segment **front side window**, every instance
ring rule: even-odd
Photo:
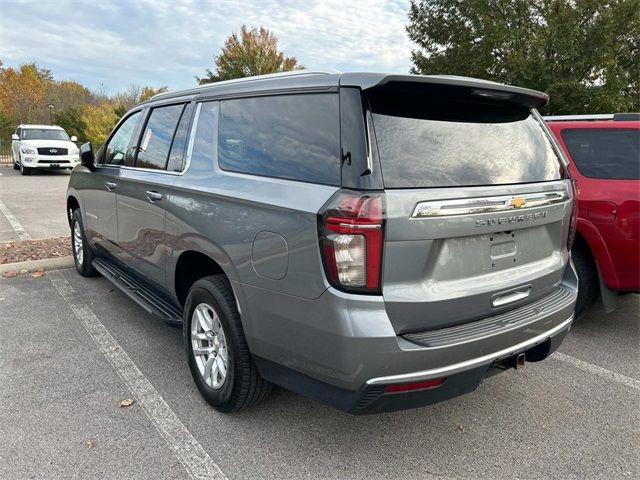
[[[116,165],[124,165],[126,156],[127,156],[132,137],[138,123],[141,117],[141,112],[136,112],[127,118],[118,128],[105,147],[104,160],[103,164]]]
[[[179,104],[154,108],[151,112],[145,128],[140,138],[139,143],[136,163],[136,167],[154,169],[160,169],[165,170],[170,149],[173,141],[175,132],[184,108],[184,104]]]
[[[24,140],[70,140],[67,134],[64,130],[58,129],[49,129],[29,128],[27,129],[23,129],[21,139]]]
[[[629,179],[636,180],[640,179],[640,129],[626,128],[614,128],[600,129],[586,128],[584,129],[564,129],[561,134],[570,154],[578,169],[584,176],[588,177],[606,179]]]
[[[227,100],[220,102],[220,115],[218,133],[218,159],[221,168],[231,171],[325,184],[338,185],[340,181],[340,147],[338,94],[300,94]]]

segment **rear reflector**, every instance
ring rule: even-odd
[[[401,384],[395,384],[386,386],[384,390],[385,393],[403,392],[423,389],[427,389],[437,387],[441,385],[447,378],[437,378],[424,381],[411,383]]]

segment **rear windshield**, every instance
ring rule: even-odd
[[[622,128],[613,128],[609,129],[564,129],[561,134],[574,162],[581,173],[588,177],[606,179],[629,179],[636,180],[640,178],[640,129]]]
[[[559,159],[539,121],[530,110],[522,107],[464,101],[440,100],[432,98],[396,95],[379,95],[369,97],[385,188],[472,186],[525,183],[555,180],[561,178]]]

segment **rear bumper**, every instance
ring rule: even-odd
[[[454,335],[440,335],[437,341],[430,337],[420,343],[396,334],[387,315],[382,298],[350,295],[330,289],[317,299],[311,300],[283,296],[273,292],[238,284],[233,284],[242,310],[243,322],[250,348],[264,377],[270,381],[352,413],[372,413],[427,405],[473,391],[486,376],[496,372],[496,363],[519,353],[526,353],[529,361],[541,361],[560,345],[571,325],[577,292],[577,278],[571,265],[566,270],[562,283],[555,288],[564,292],[559,296],[552,294],[545,300],[510,311],[507,320],[501,315],[470,324],[485,322],[480,330],[467,329]],[[405,393],[385,393],[385,386],[417,382],[435,378],[446,378],[442,384],[436,387]],[[495,319],[496,328],[486,327]]]

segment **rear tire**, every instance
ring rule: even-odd
[[[84,230],[80,208],[73,210],[71,226],[71,235],[72,251],[76,268],[79,274],[86,277],[96,276],[98,272],[93,266],[94,253],[87,241]]]
[[[589,249],[584,243],[574,245],[572,249],[572,258],[576,269],[579,282],[579,286],[575,310],[576,318],[580,318],[593,306],[599,295],[599,283],[597,267]]]
[[[12,149],[11,156],[13,165],[13,169],[16,170],[20,170],[20,166],[18,165]]]
[[[191,288],[187,297],[184,312],[183,332],[190,370],[197,387],[204,399],[217,410],[223,412],[239,411],[261,401],[270,392],[270,384],[262,378],[251,356],[242,327],[240,316],[230,284],[224,275],[215,275],[198,280]],[[200,349],[200,354],[194,354],[194,348]],[[208,353],[202,353],[205,349]]]

